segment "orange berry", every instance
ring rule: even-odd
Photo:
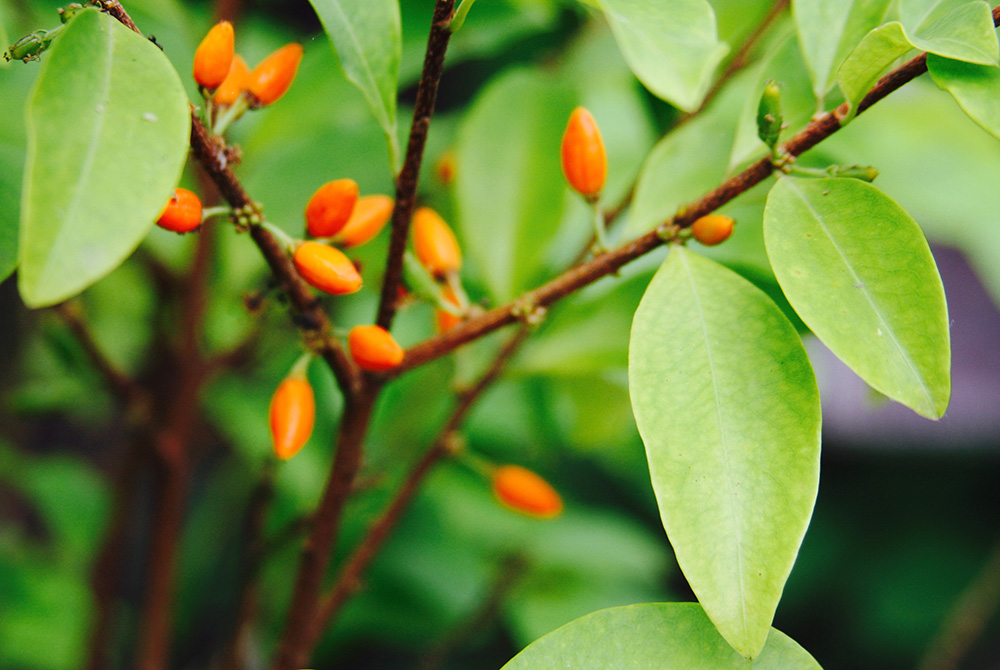
[[[335,295],[354,293],[361,288],[362,279],[352,262],[340,250],[322,243],[307,241],[298,246],[293,255],[293,262],[305,281],[314,287],[324,292]]]
[[[376,325],[355,326],[349,333],[348,342],[350,353],[355,362],[364,370],[377,372],[390,370],[398,366],[404,358],[404,351],[388,331]]]
[[[596,198],[604,186],[607,172],[607,163],[604,145],[596,122],[590,112],[584,108],[578,106],[571,114],[562,140],[561,151],[562,168],[567,180],[573,189],[589,199]]]
[[[726,240],[732,234],[734,226],[734,220],[727,216],[715,214],[711,214],[702,217],[696,220],[691,227],[692,236],[702,244],[708,246],[716,245]]]
[[[531,470],[515,465],[505,465],[497,468],[493,474],[492,484],[493,490],[498,499],[507,506],[517,511],[533,516],[544,518],[551,518],[560,514],[563,508],[561,497],[545,480]]]
[[[462,318],[444,309],[439,308],[435,310],[435,319],[438,332],[444,332],[458,325],[462,320]],[[460,309],[460,301],[451,286],[445,285],[442,289],[442,297],[444,301]]]
[[[193,73],[195,81],[202,87],[209,89],[213,89],[219,86],[226,78],[230,70],[234,55],[234,33],[232,25],[227,21],[221,21],[210,29],[206,36],[199,45],[194,56]]]
[[[275,453],[279,459],[286,460],[295,455],[308,441],[313,429],[315,416],[315,402],[312,387],[304,377],[290,376],[281,382],[272,398],[269,413],[270,426]]]
[[[184,233],[197,229],[202,223],[202,203],[196,194],[186,189],[178,187],[160,214],[156,222],[160,227],[173,232]]]
[[[436,278],[460,270],[462,261],[461,251],[454,233],[441,217],[433,210],[427,207],[418,208],[413,217],[413,225],[414,247],[416,255],[421,264]]]
[[[212,98],[213,103],[217,106],[232,106],[247,88],[249,76],[249,69],[244,59],[236,53],[233,57],[229,71],[225,79],[219,86]]]
[[[384,195],[370,195],[358,198],[353,211],[348,221],[334,238],[335,242],[346,248],[362,245],[375,237],[390,219],[393,209],[394,203],[391,197]]]
[[[272,104],[282,97],[291,85],[297,71],[302,55],[303,50],[301,44],[293,43],[284,46],[271,54],[253,69],[249,75],[248,90],[254,102],[253,107],[260,107]]]
[[[455,178],[457,170],[457,164],[454,151],[449,150],[442,154],[436,163],[434,170],[439,180],[446,186],[451,185]]]
[[[305,209],[305,216],[308,233],[314,237],[329,237],[340,231],[349,220],[357,202],[359,189],[357,183],[351,179],[342,179],[326,183],[317,189],[308,202]]]

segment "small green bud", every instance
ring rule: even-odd
[[[63,24],[67,23],[77,14],[85,8],[80,3],[72,3],[64,7],[58,9],[58,13]]]
[[[827,168],[827,172],[833,177],[859,179],[868,182],[872,182],[878,176],[878,172],[873,166],[861,166],[857,165],[847,166],[842,166],[834,165]]]
[[[769,80],[766,84],[759,103],[757,117],[758,136],[773,152],[778,142],[783,122],[780,97],[780,88],[773,80]]]

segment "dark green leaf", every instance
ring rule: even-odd
[[[145,236],[176,185],[187,154],[190,117],[187,99],[177,73],[157,47],[104,14],[95,10],[80,12],[46,54],[34,92],[27,105],[29,145],[21,212],[19,289],[27,306],[38,307],[53,304],[76,294],[118,266]]]
[[[650,284],[633,321],[629,355],[629,385],[637,426],[644,442],[661,517],[683,573],[721,635],[742,655],[752,659],[763,649],[777,605],[811,516],[818,486],[820,445],[820,404],[815,379],[801,341],[786,317],[760,290],[731,271],[684,248],[674,248]]]
[[[897,204],[872,185],[855,179],[799,179],[781,178],[769,195],[765,213],[765,243],[775,274],[787,298],[805,323],[829,348],[872,387],[926,417],[936,419],[945,412],[950,394],[950,352],[948,319],[943,288],[931,252],[916,222]]]
[[[399,4],[397,0],[310,0],[326,31],[337,53],[345,75],[362,91],[372,111],[385,132],[389,145],[390,161],[394,171],[398,167],[399,149],[396,131],[396,92],[401,50],[401,32]]]

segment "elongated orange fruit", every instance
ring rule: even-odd
[[[212,98],[213,103],[218,106],[230,106],[234,104],[247,88],[250,71],[244,59],[239,54],[234,54],[229,72],[224,80],[219,86]]]
[[[304,280],[314,287],[324,292],[334,295],[354,293],[361,288],[362,278],[353,264],[339,249],[317,242],[307,241],[298,246],[293,255],[293,262]]]
[[[728,216],[716,214],[711,214],[699,218],[692,224],[691,229],[692,236],[702,244],[707,246],[711,246],[719,244],[730,237],[734,228],[734,220]]]
[[[282,97],[288,89],[293,81],[302,57],[303,50],[301,44],[292,43],[282,47],[271,54],[255,67],[249,75],[248,88],[249,93],[252,97],[254,107],[260,107],[272,104]]]
[[[323,238],[332,236],[339,232],[349,220],[357,202],[359,189],[357,183],[351,179],[341,179],[326,183],[317,189],[308,201],[304,213],[309,234],[314,237]]]
[[[207,89],[214,89],[222,84],[229,72],[234,55],[234,31],[232,25],[227,21],[221,21],[210,29],[206,36],[199,45],[195,53],[193,67],[193,75],[196,82],[201,86]]]
[[[577,107],[571,114],[562,139],[561,156],[563,172],[572,188],[589,199],[595,199],[603,188],[607,173],[607,161],[603,141],[597,124],[590,112],[582,107]]]
[[[368,371],[386,371],[395,368],[403,361],[404,351],[388,331],[376,325],[363,325],[354,327],[349,333],[348,338],[349,349],[352,357],[359,367]]]
[[[296,454],[308,441],[314,427],[315,413],[315,402],[312,387],[304,376],[293,374],[282,381],[272,398],[269,413],[270,426],[275,453],[281,460],[287,460]]]
[[[531,470],[515,465],[505,465],[497,468],[493,473],[492,487],[497,498],[508,507],[525,514],[542,518],[551,518],[561,514],[563,507],[562,500],[558,493],[541,477]]]
[[[462,254],[454,233],[444,220],[431,208],[421,206],[413,215],[413,236],[414,250],[419,261],[431,274],[438,278],[459,270],[462,264]]]
[[[386,195],[377,194],[359,197],[348,221],[333,238],[334,242],[346,248],[362,245],[376,237],[389,220],[393,210],[394,203],[392,198]]]

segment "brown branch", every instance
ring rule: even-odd
[[[366,384],[360,392],[346,395],[338,437],[336,455],[332,471],[313,520],[312,530],[304,545],[292,597],[284,630],[273,665],[274,670],[297,670],[306,666],[311,649],[308,645],[312,623],[316,615],[324,576],[338,533],[344,506],[352,490],[355,477],[360,466],[363,440],[369,426],[378,387]]]
[[[127,404],[139,401],[143,393],[141,387],[116,367],[98,346],[82,316],[79,308],[75,305],[65,302],[54,306],[53,310],[65,324],[83,349],[87,357],[105,381],[109,388],[119,401]]]
[[[429,449],[411,470],[392,500],[375,523],[370,528],[361,542],[340,570],[333,586],[323,598],[311,634],[311,647],[315,645],[346,602],[360,587],[363,575],[388,538],[431,470],[456,448],[456,433],[475,404],[489,387],[498,379],[507,363],[519,349],[531,332],[530,327],[523,326],[502,347],[485,373],[471,386],[459,392],[455,408]]]
[[[450,26],[455,0],[438,0],[435,7],[421,76],[418,86],[406,154],[402,168],[396,180],[396,194],[391,220],[391,236],[376,323],[389,331],[397,309],[397,293],[402,280],[402,266],[416,195],[424,149],[438,89],[443,70],[443,63],[451,35]]]
[[[525,310],[546,306],[604,277],[615,273],[624,265],[675,239],[680,230],[688,227],[700,217],[710,213],[766,179],[777,168],[768,156],[757,161],[698,200],[686,206],[656,229],[632,240],[618,248],[601,254],[586,263],[576,266],[542,286],[528,292],[510,303],[463,322],[446,332],[430,338],[407,350],[404,362],[390,373],[393,377],[443,356],[458,347],[516,321]],[[783,150],[793,159],[816,145],[840,129],[841,120],[847,117],[849,110],[847,103],[815,119],[783,146]],[[871,89],[858,106],[858,115],[886,96],[926,71],[926,54],[921,54],[887,74]],[[1000,6],[994,12],[995,22],[1000,22]]]

